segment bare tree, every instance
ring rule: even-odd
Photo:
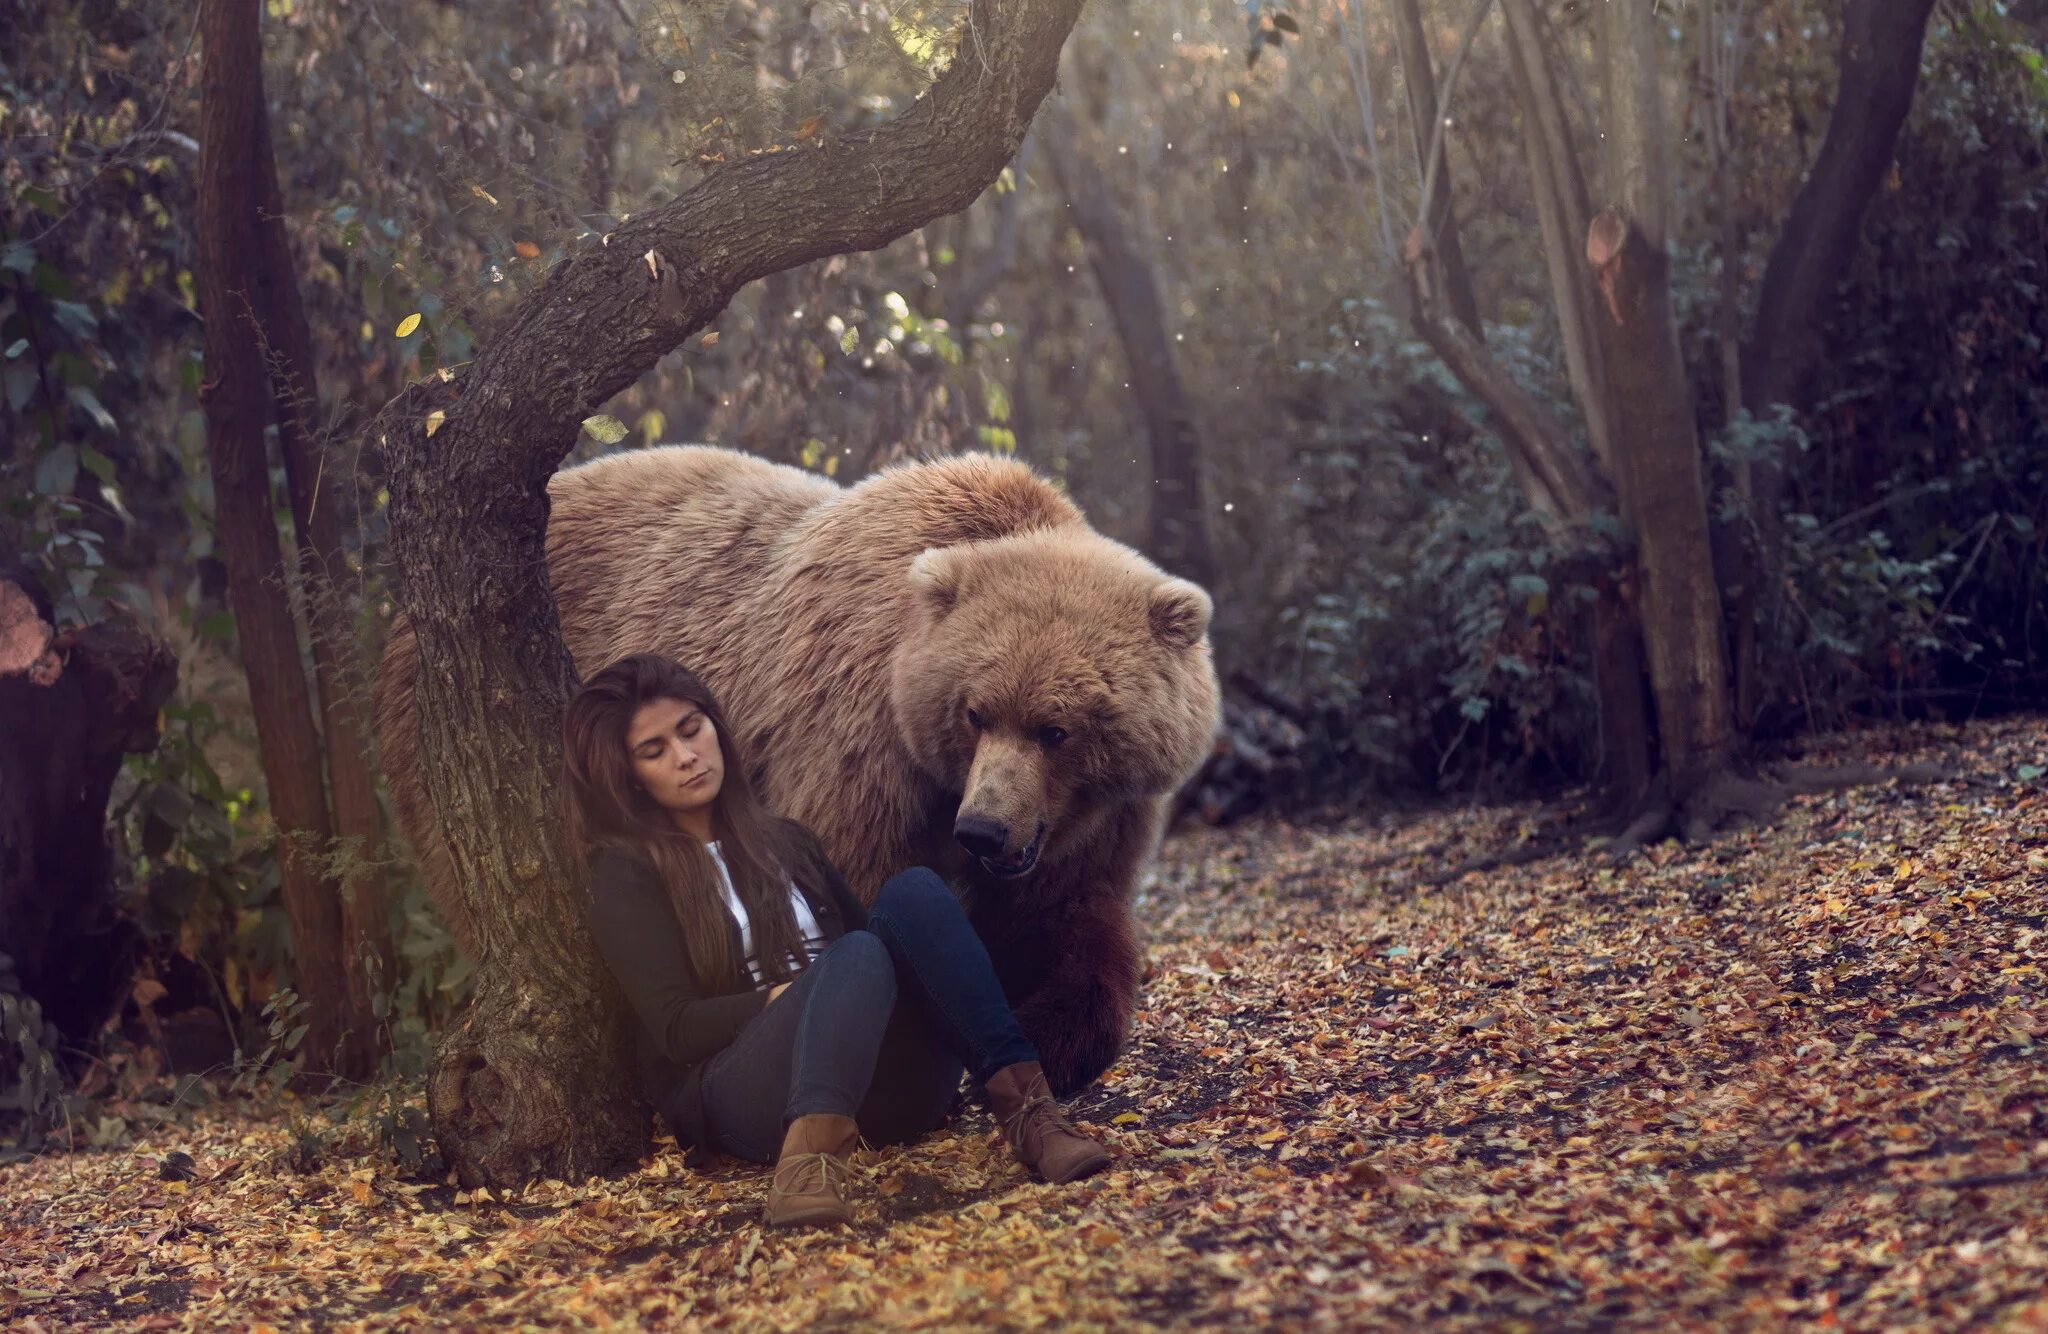
[[[580,883],[556,817],[561,707],[575,679],[545,578],[546,484],[591,412],[715,316],[747,282],[833,254],[874,248],[974,201],[1013,157],[1053,79],[1081,0],[974,0],[961,20],[956,59],[909,112],[870,132],[724,165],[676,200],[641,212],[607,235],[574,245],[463,371],[417,384],[389,403],[370,429],[389,464],[391,550],[406,627],[387,659],[380,706],[387,772],[418,776],[392,787],[411,824],[439,827],[459,903],[443,907],[465,921],[479,962],[474,1002],[440,1044],[428,1096],[441,1149],[466,1183],[505,1184],[544,1174],[580,1178],[644,1147],[647,1116],[629,1091],[615,1006],[582,919]],[[410,691],[417,733],[392,733],[394,690]],[[393,763],[395,748],[410,747],[410,763]]]

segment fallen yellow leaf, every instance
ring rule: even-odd
[[[410,336],[420,325],[422,317],[420,313],[415,312],[402,319],[396,327],[395,331],[396,337],[403,338]]]

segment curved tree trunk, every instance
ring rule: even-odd
[[[1763,417],[1780,404],[1803,410],[1814,370],[1823,355],[1821,336],[1844,271],[1854,254],[1863,218],[1892,161],[1898,136],[1911,109],[1934,0],[1847,0],[1838,60],[1839,82],[1825,137],[1772,249],[1761,285],[1750,339],[1740,352],[1741,401],[1753,416]],[[1753,467],[1752,499],[1755,529],[1723,534],[1719,542],[1722,585],[1736,591],[1739,693],[1747,705],[1754,702],[1761,665],[1756,658],[1755,618],[1763,604],[1756,594],[1767,580],[1779,544],[1776,530],[1784,483],[1784,467],[1766,460]]]
[[[1742,352],[1744,400],[1753,413],[1781,403],[1801,406],[1808,381],[1823,352],[1819,339],[1843,272],[1854,255],[1863,217],[1893,159],[1897,138],[1914,101],[1925,35],[1936,0],[1849,0],[1844,10],[1838,88],[1823,142],[1773,247],[1761,285],[1751,339]]]
[[[283,899],[291,920],[298,991],[309,1005],[311,1030],[300,1051],[301,1068],[359,1079],[374,1070],[374,1027],[357,1012],[347,973],[339,887],[321,873],[319,859],[332,835],[323,784],[320,748],[301,662],[297,627],[285,593],[284,560],[273,514],[264,436],[269,389],[259,336],[254,274],[259,250],[257,207],[261,182],[254,145],[262,114],[257,0],[205,0],[202,10],[201,161],[198,231],[197,289],[205,326],[205,380],[201,389],[216,507],[217,542],[227,569],[238,643],[254,710],[269,802],[279,835]]]
[[[974,0],[962,20],[961,53],[925,96],[898,120],[840,141],[723,166],[678,200],[640,212],[606,237],[575,244],[462,373],[413,386],[386,407],[370,430],[390,464],[390,548],[414,660],[404,670],[420,732],[411,738],[422,800],[439,819],[479,959],[475,1002],[439,1046],[429,1101],[443,1153],[466,1183],[506,1184],[542,1174],[574,1178],[642,1151],[647,1120],[630,1091],[613,1001],[583,920],[581,876],[557,822],[560,710],[575,678],[545,578],[546,484],[589,414],[716,315],[746,282],[832,254],[874,248],[974,201],[1013,156],[1051,82],[1081,0]],[[430,445],[424,423],[430,412],[444,414]]]
[[[1153,264],[1145,240],[1136,236],[1109,193],[1107,168],[1086,150],[1071,112],[1061,105],[1043,112],[1039,137],[1123,346],[1132,389],[1147,427],[1154,485],[1149,504],[1147,553],[1172,572],[1206,586],[1212,584],[1217,572],[1203,509],[1201,464],[1202,442],[1194,408],[1179,374]]]

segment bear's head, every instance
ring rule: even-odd
[[[1218,724],[1219,691],[1207,636],[1212,600],[1200,586],[1168,575],[1134,551],[1079,524],[1064,524],[991,540],[925,550],[908,567],[914,613],[893,661],[892,704],[901,733],[916,762],[958,799],[953,835],[991,877],[1016,880],[1083,844],[1136,800],[1172,793],[1209,754]]]

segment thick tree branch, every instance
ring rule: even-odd
[[[1426,263],[1427,256],[1412,236],[1406,257],[1410,268],[1411,323],[1464,387],[1487,405],[1514,468],[1538,516],[1555,536],[1568,543],[1580,542],[1593,513],[1614,510],[1613,489],[1572,441],[1559,417],[1504,370],[1461,322],[1448,316],[1439,285],[1438,269]]]
[[[522,477],[543,482],[566,452],[582,419],[719,313],[745,283],[831,255],[877,249],[920,225],[973,203],[1017,153],[1038,103],[1053,84],[1060,47],[1079,12],[1081,0],[975,0],[962,24],[959,56],[908,112],[881,127],[809,149],[764,155],[719,168],[684,196],[639,214],[604,238],[588,239],[553,269],[458,383],[446,426],[498,437]]]

